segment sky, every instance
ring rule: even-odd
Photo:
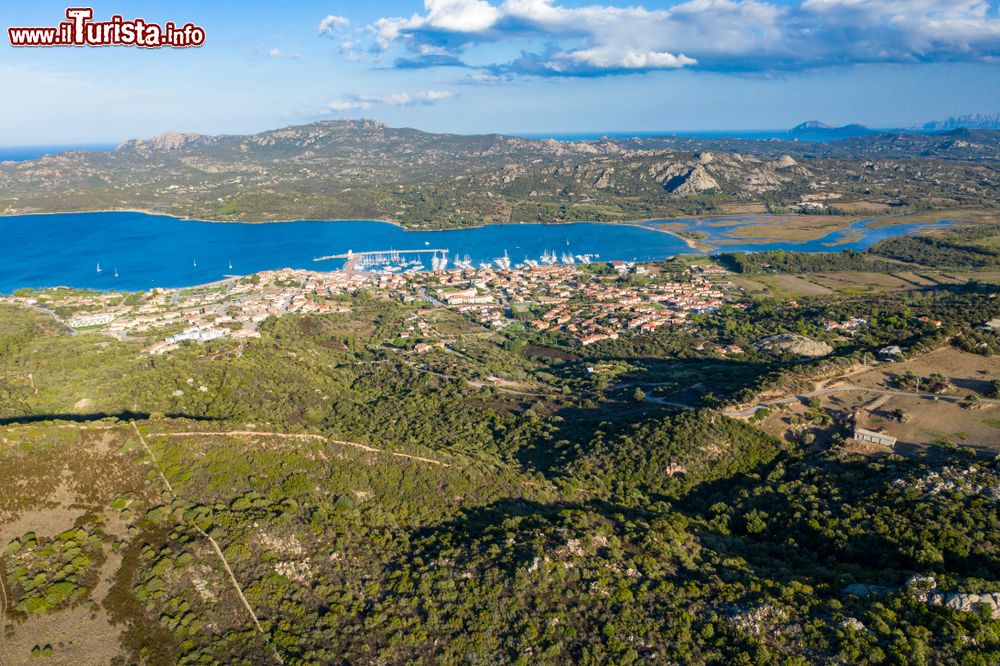
[[[969,0],[433,0],[264,2],[257,0],[92,2],[96,21],[116,15],[159,23],[193,23],[206,29],[205,45],[188,49],[105,47],[13,48],[7,39],[7,27],[53,26],[65,19],[66,5],[43,0],[0,0],[0,146],[117,142],[170,130],[217,134],[247,133],[335,118],[375,118],[394,126],[460,133],[545,133],[780,129],[814,118],[833,124],[861,123],[874,127],[905,127],[954,115],[1000,112],[1000,1]]]

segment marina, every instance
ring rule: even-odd
[[[657,221],[640,224],[603,224],[599,223],[494,225],[443,231],[409,231],[388,223],[371,221],[311,221],[256,224],[204,222],[130,212],[0,216],[0,227],[7,240],[0,269],[0,293],[10,293],[18,288],[62,286],[103,290],[137,290],[158,287],[185,287],[218,281],[226,277],[282,268],[399,274],[457,269],[489,268],[503,270],[609,261],[648,262],[696,251],[678,236],[656,228]],[[868,219],[808,241],[752,239],[743,240],[727,237],[729,230],[766,218],[730,218],[725,226],[700,220],[673,220],[708,235],[705,241],[723,251],[753,251],[775,249],[814,251],[862,250],[881,239],[928,227],[926,223],[868,226]]]

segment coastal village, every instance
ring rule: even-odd
[[[21,291],[0,300],[41,310],[75,331],[92,331],[123,339],[141,339],[149,343],[148,353],[167,353],[186,341],[197,343],[222,338],[241,340],[259,337],[258,326],[271,315],[350,312],[350,295],[364,289],[404,303],[448,308],[490,329],[501,330],[511,326],[530,327],[538,332],[562,336],[584,346],[603,340],[648,333],[661,326],[683,324],[690,314],[713,311],[727,302],[741,308],[742,304],[724,293],[725,270],[715,265],[691,266],[685,273],[667,272],[654,265],[618,261],[591,265],[556,265],[514,268],[485,267],[403,273],[390,273],[344,270],[326,272],[286,269],[267,271],[197,287],[133,293],[80,291],[63,288]],[[426,338],[427,324],[420,318],[399,333],[401,338]]]

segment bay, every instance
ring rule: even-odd
[[[653,261],[692,251],[681,238],[641,225],[587,223],[494,225],[447,231],[407,231],[390,223],[371,221],[305,221],[261,224],[201,222],[135,212],[98,212],[0,217],[0,293],[11,293],[14,289],[59,286],[99,289],[137,290],[158,287],[184,287],[216,281],[228,275],[244,275],[283,267],[316,270],[334,270],[343,266],[343,260],[313,261],[320,256],[367,251],[448,249],[451,260],[468,256],[474,266],[492,262],[506,253],[512,264],[538,259],[545,253],[576,256],[593,255],[595,260]],[[927,224],[901,224],[872,230],[864,221],[810,242],[735,240],[726,236],[727,230],[754,220],[733,218],[721,228],[716,220],[673,220],[709,234],[707,241],[722,251],[753,251],[771,249],[822,251],[866,248],[879,239],[917,230]],[[430,270],[431,253],[407,256]]]

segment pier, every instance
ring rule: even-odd
[[[419,248],[421,249],[368,251],[354,252],[350,250],[346,253],[322,256],[313,259],[314,262],[318,262],[336,259],[342,259],[346,260],[343,270],[350,272],[354,271],[359,264],[363,267],[394,264],[400,262],[400,258],[405,255],[418,254],[434,254],[435,258],[439,254],[446,258],[449,251],[448,249]]]
[[[414,254],[425,253],[448,253],[448,249],[434,249],[420,248],[422,249],[400,250],[389,250],[377,251],[355,252],[350,251],[342,254],[330,255],[314,258],[313,261],[317,262],[335,259],[348,259],[366,257],[374,259],[386,259],[394,255]]]

